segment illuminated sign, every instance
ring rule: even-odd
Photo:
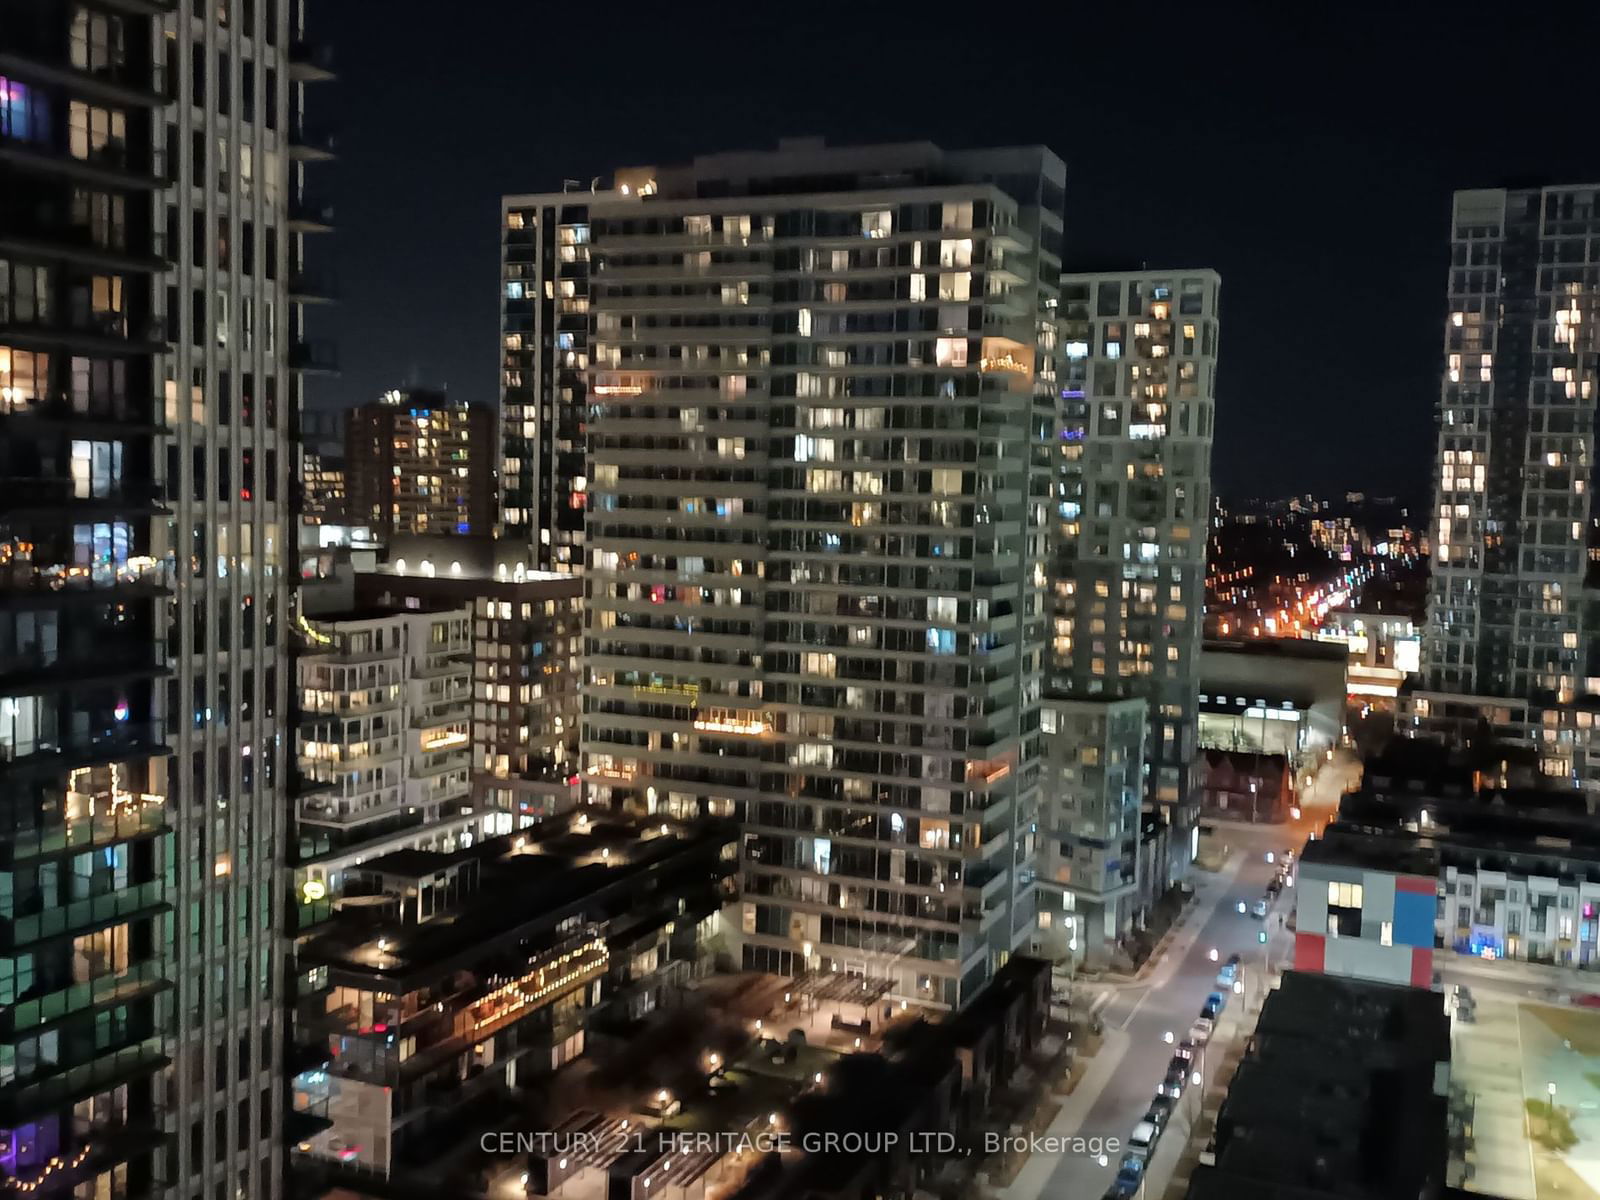
[[[309,879],[302,885],[301,892],[303,900],[307,903],[313,903],[326,898],[326,886],[323,881],[316,879]]]

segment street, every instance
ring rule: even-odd
[[[1357,768],[1346,757],[1329,764],[1302,799],[1300,819],[1285,825],[1218,824],[1211,838],[1231,848],[1226,866],[1216,874],[1196,872],[1197,898],[1165,956],[1145,983],[1118,987],[1101,1013],[1106,1030],[1124,1032],[1122,1056],[1074,1129],[1053,1131],[1125,1139],[1148,1107],[1174,1050],[1163,1035],[1182,1041],[1210,991],[1217,990],[1215,980],[1221,962],[1235,952],[1241,956],[1248,994],[1231,996],[1223,1017],[1230,1023],[1246,1004],[1258,1007],[1268,971],[1282,970],[1292,948],[1292,933],[1283,927],[1293,906],[1293,889],[1286,889],[1266,918],[1273,935],[1265,947],[1257,939],[1264,922],[1236,909],[1261,899],[1276,869],[1264,856],[1300,846],[1335,813],[1343,785]],[[1087,1156],[1061,1157],[1036,1195],[1057,1200],[1096,1200],[1115,1176],[1120,1152],[1104,1165]],[[1198,1108],[1197,1088],[1187,1089],[1153,1158],[1146,1196],[1161,1197]],[[1208,1085],[1216,1064],[1206,1063]]]

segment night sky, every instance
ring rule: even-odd
[[[404,382],[443,383],[457,399],[497,401],[498,197],[719,150],[772,147],[780,136],[819,134],[839,144],[924,139],[954,147],[1043,142],[1068,162],[1067,265],[1214,266],[1224,278],[1214,475],[1224,494],[1362,490],[1427,498],[1443,319],[1450,190],[1532,182],[1600,182],[1593,65],[1600,9],[1345,4],[1317,16],[1296,5],[1291,28],[1262,6],[1071,4],[952,8],[933,3],[558,4],[550,0],[317,1],[309,6],[314,35],[332,46],[341,80],[311,89],[308,123],[336,130],[342,155],[307,187],[336,205],[340,230],[312,248],[332,259],[346,299],[312,326],[338,344],[344,375],[309,392],[315,407],[348,407]]]

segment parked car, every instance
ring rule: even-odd
[[[1131,1184],[1135,1194],[1143,1179],[1146,1161],[1137,1155],[1127,1154],[1122,1158],[1116,1179],[1116,1184],[1126,1186]]]
[[[1207,1166],[1215,1166],[1217,1154],[1215,1133],[1213,1132],[1199,1156],[1199,1164]]]
[[[1186,1085],[1192,1068],[1188,1060],[1175,1055],[1170,1063],[1163,1080],[1158,1090],[1158,1094],[1176,1099],[1180,1097]]]
[[[1268,915],[1269,904],[1268,900],[1264,898],[1255,902],[1251,907],[1250,911],[1252,916],[1258,919],[1263,919]]]
[[[1229,968],[1236,970],[1240,967],[1242,960],[1241,955],[1237,953],[1232,953],[1226,961],[1224,969]]]
[[[1198,1048],[1192,1041],[1185,1039],[1176,1046],[1175,1051],[1175,1057],[1190,1061],[1194,1058]]]
[[[1153,1153],[1162,1131],[1155,1125],[1147,1120],[1141,1120],[1130,1132],[1127,1144],[1130,1152],[1147,1160]]]
[[[1153,1098],[1145,1116],[1144,1120],[1156,1126],[1158,1131],[1163,1131],[1169,1121],[1176,1106],[1176,1100],[1172,1097],[1158,1094]]]
[[[1219,989],[1230,989],[1237,978],[1239,967],[1235,964],[1229,963],[1220,970],[1216,978],[1216,983]]]
[[[1215,1022],[1211,1018],[1201,1017],[1194,1022],[1189,1031],[1189,1039],[1198,1045],[1202,1046],[1208,1043],[1215,1026]]]
[[[1216,991],[1208,995],[1202,1007],[1200,1015],[1204,1017],[1217,1018],[1226,1005],[1227,1001],[1227,992]]]

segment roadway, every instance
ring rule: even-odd
[[[1359,767],[1342,754],[1325,768],[1302,797],[1301,818],[1286,825],[1217,824],[1212,837],[1230,847],[1229,864],[1217,875],[1196,872],[1197,900],[1163,959],[1145,983],[1117,987],[1101,1013],[1105,1028],[1125,1033],[1126,1050],[1072,1135],[1125,1139],[1147,1109],[1174,1050],[1163,1038],[1168,1031],[1182,1041],[1215,983],[1220,963],[1236,952],[1242,957],[1249,996],[1231,996],[1222,1033],[1227,1034],[1247,1000],[1258,1006],[1266,975],[1284,968],[1292,947],[1292,933],[1284,927],[1293,903],[1293,889],[1286,889],[1266,918],[1273,935],[1265,948],[1257,939],[1264,922],[1236,909],[1261,899],[1277,867],[1266,862],[1266,853],[1299,847],[1334,814],[1341,789]],[[1037,1195],[1051,1200],[1096,1200],[1113,1181],[1121,1152],[1102,1166],[1094,1157],[1063,1155]],[[1198,1107],[1197,1088],[1187,1089],[1155,1154],[1146,1196],[1162,1196]],[[1208,1064],[1207,1087],[1216,1064]]]

